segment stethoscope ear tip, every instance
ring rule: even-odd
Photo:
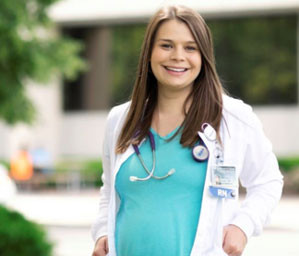
[[[175,173],[175,169],[172,168],[168,173],[169,176]]]
[[[139,179],[135,176],[130,176],[130,178],[129,178],[131,182],[134,182],[138,180]]]

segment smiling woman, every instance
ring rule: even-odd
[[[183,146],[192,146],[198,141],[197,132],[205,121],[215,128],[218,135],[221,120],[223,88],[219,80],[214,61],[213,44],[209,28],[201,16],[193,10],[180,7],[174,9],[168,8],[162,9],[154,15],[148,25],[142,47],[136,79],[132,94],[132,103],[123,128],[118,139],[117,148],[118,153],[124,152],[130,144],[138,144],[146,137],[151,126],[156,129],[160,135],[164,135],[180,125],[174,137],[182,131],[181,142]],[[184,82],[181,86],[185,90],[175,90],[177,82]],[[182,72],[173,71],[173,68],[188,68]],[[170,113],[165,114],[165,105],[171,109]],[[164,87],[169,89],[170,94],[165,95]],[[168,98],[167,104],[161,97]],[[184,83],[195,86],[185,87]],[[159,86],[165,82],[167,86]],[[192,101],[193,97],[199,101]]]
[[[163,23],[157,32],[154,42],[151,58],[151,68],[158,81],[159,90],[180,90],[185,90],[187,95],[191,92],[193,83],[201,69],[201,56],[193,35],[185,23],[175,20],[171,20]]]
[[[202,17],[192,9],[178,6],[170,6],[159,10],[149,22],[144,39],[131,101],[113,108],[108,117],[103,153],[103,186],[101,190],[99,213],[92,230],[95,245],[93,256],[139,256],[148,255],[163,256],[167,255],[178,256],[237,256],[241,255],[250,236],[260,234],[280,196],[282,189],[282,178],[270,144],[264,135],[260,124],[250,107],[239,100],[234,99],[224,94],[215,66],[212,38],[208,27]],[[238,184],[239,180],[249,193],[240,208],[238,202]]]

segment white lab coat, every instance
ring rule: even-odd
[[[238,201],[238,192],[235,199],[219,199],[211,196],[209,189],[211,178],[211,167],[215,162],[214,149],[215,143],[208,140],[204,134],[199,132],[199,134],[208,148],[210,155],[208,162],[206,179],[204,188],[201,212],[191,256],[219,256],[226,255],[222,249],[222,232],[224,225],[233,224],[241,228],[248,238],[253,235],[259,235],[262,231],[263,227],[269,220],[270,214],[278,202],[281,196],[283,181],[276,159],[273,153],[271,144],[264,134],[260,123],[250,107],[239,100],[234,99],[225,95],[223,99],[223,116],[220,128],[220,134],[223,145],[223,164],[236,167],[238,177],[242,185],[247,191],[246,197],[240,205]],[[122,154],[115,154],[115,147],[130,104],[129,102],[112,109],[108,116],[102,159],[104,172],[102,178],[104,184],[100,192],[99,212],[96,220],[92,227],[92,235],[95,242],[100,236],[108,235],[109,251],[109,256],[116,256],[114,236],[116,217],[120,202],[115,189],[115,177],[121,165],[134,151],[132,145]]]

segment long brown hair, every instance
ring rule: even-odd
[[[152,17],[147,27],[140,55],[136,78],[131,98],[131,104],[125,121],[117,143],[116,152],[121,153],[125,151],[130,144],[139,144],[147,135],[151,125],[153,115],[157,102],[158,91],[156,79],[150,68],[150,61],[154,42],[157,31],[163,22],[170,20],[177,20],[185,23],[190,30],[196,42],[202,57],[202,65],[200,73],[194,82],[192,90],[184,103],[185,119],[181,127],[182,133],[180,143],[185,147],[194,145],[198,139],[197,131],[200,131],[203,123],[209,123],[215,128],[219,138],[219,131],[222,114],[222,99],[223,89],[216,71],[212,37],[209,29],[203,18],[196,12],[190,8],[179,6],[169,6],[161,9]],[[192,102],[188,112],[186,110],[186,104],[191,98]]]

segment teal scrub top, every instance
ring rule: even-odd
[[[148,175],[142,166],[136,154],[132,154],[122,165],[116,177],[115,187],[120,200],[120,207],[117,215],[116,224],[115,241],[117,256],[143,256],[147,255],[162,256],[168,255],[175,256],[189,256],[191,252],[195,237],[200,214],[204,184],[206,174],[207,162],[196,162],[192,156],[192,149],[184,147],[180,144],[180,132],[176,137],[169,141],[168,139],[172,137],[179,127],[164,137],[160,136],[152,129],[151,130],[155,140],[156,148],[156,167],[154,175],[159,176],[164,176],[170,169],[175,168],[175,173],[169,177],[163,180],[157,180],[152,178],[146,181],[130,181],[130,176],[145,177]],[[145,142],[140,146],[140,153],[148,169],[152,170],[152,152],[148,137]]]

